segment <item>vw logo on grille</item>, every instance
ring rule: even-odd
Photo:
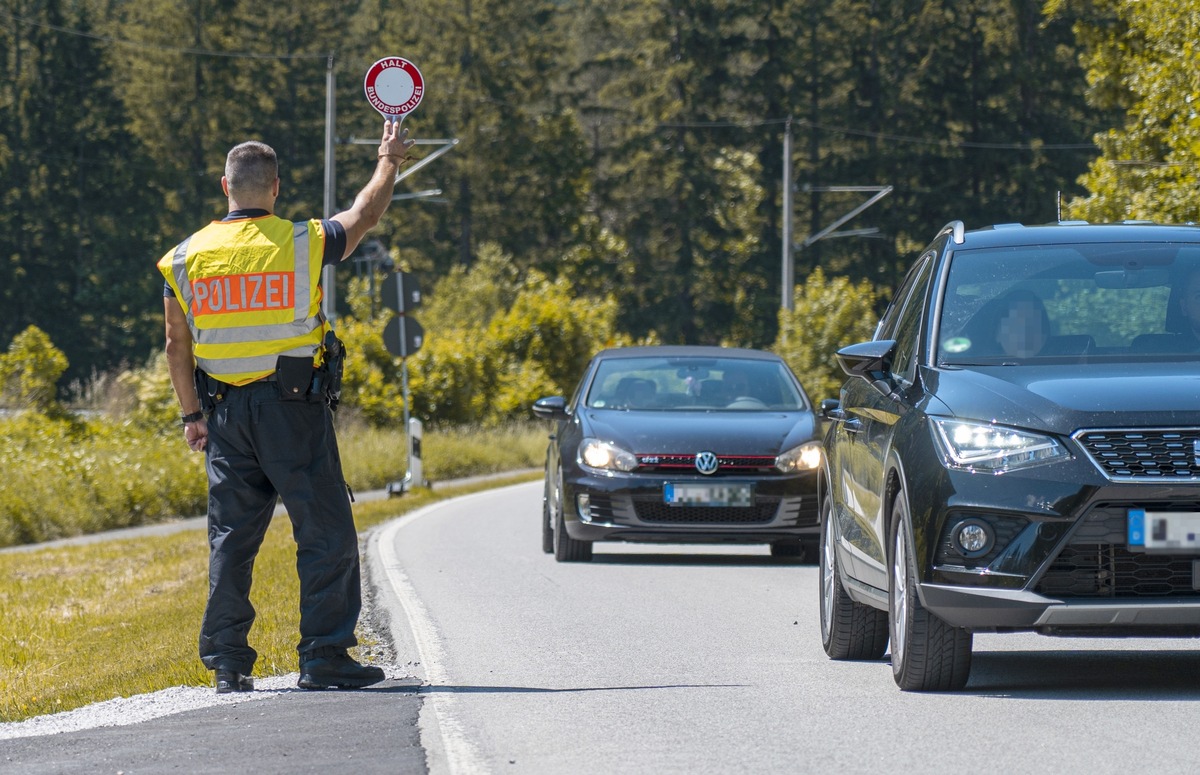
[[[718,468],[718,459],[715,453],[708,451],[698,452],[695,458],[695,466],[699,473],[706,475],[714,474]]]
[[[1194,463],[1196,466],[1200,466],[1200,439],[1193,439],[1193,449]]]

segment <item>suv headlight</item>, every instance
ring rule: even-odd
[[[775,458],[775,467],[783,473],[792,473],[816,469],[820,467],[822,459],[822,448],[820,442],[810,441],[782,453]]]
[[[581,443],[578,449],[578,462],[586,467],[605,470],[632,471],[637,467],[638,463],[634,454],[611,442],[604,441],[594,438],[585,438]]]
[[[944,465],[948,468],[977,472],[997,474],[1044,464],[1070,457],[1070,452],[1051,436],[991,424],[945,419],[931,418],[931,428],[934,441]]]

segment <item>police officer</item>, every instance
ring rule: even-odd
[[[321,311],[321,269],[347,258],[390,205],[397,173],[413,143],[397,122],[385,120],[375,172],[349,209],[328,220],[287,221],[272,214],[280,188],[276,153],[267,145],[251,140],[229,151],[221,184],[228,199],[228,215],[191,235],[157,262],[165,280],[166,351],[172,385],[180,404],[185,439],[192,451],[205,451],[208,479],[209,593],[199,638],[200,658],[214,672],[217,693],[252,691],[251,674],[257,655],[247,638],[256,614],[249,600],[253,564],[279,496],[293,524],[300,584],[300,688],[367,687],[385,678],[381,668],[359,664],[346,651],[357,644],[354,631],[362,607],[357,535],[336,444],[327,387],[339,367],[329,351],[337,341]]]

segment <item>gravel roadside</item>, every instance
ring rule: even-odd
[[[211,687],[173,687],[146,694],[115,698],[66,712],[36,717],[18,722],[0,723],[0,740],[56,735],[106,727],[126,726],[185,712],[227,705],[233,706],[307,693],[296,688],[298,673],[287,675],[255,678],[255,691],[251,694],[217,695]],[[391,634],[387,611],[378,604],[373,588],[368,585],[364,588],[363,612],[360,618],[359,633],[364,644],[359,651],[363,660],[383,668],[388,679],[380,687],[394,692],[401,689],[412,692],[414,702],[419,706],[415,691],[420,682],[413,677],[414,662],[399,663]],[[168,534],[184,530],[205,528],[206,522],[204,516],[139,527],[128,528],[32,545],[4,548],[0,552],[34,551],[50,547],[90,543],[121,538]],[[533,471],[530,469],[433,483],[434,490],[507,478]],[[355,493],[356,502],[388,498],[386,490]],[[363,577],[371,579],[370,569],[365,567]],[[7,757],[7,764],[14,764],[12,757]],[[0,761],[0,768],[5,768],[6,761]],[[368,540],[365,533],[359,542]]]

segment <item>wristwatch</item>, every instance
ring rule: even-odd
[[[184,425],[191,423],[197,422],[205,418],[203,411],[197,411],[190,414],[185,415],[181,417],[181,423]]]

